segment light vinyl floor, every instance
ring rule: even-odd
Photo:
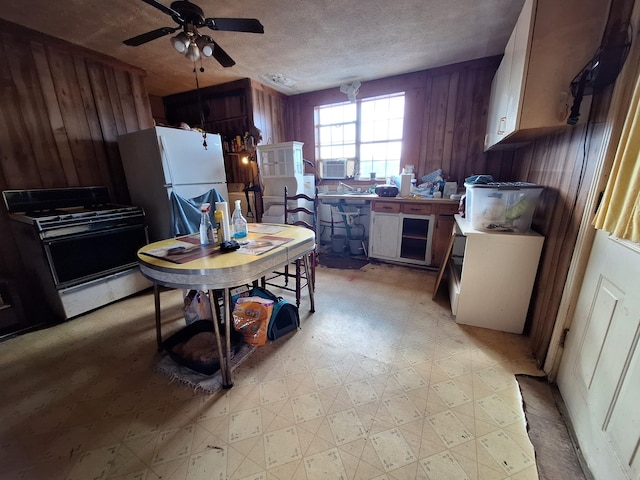
[[[261,347],[234,372],[234,388],[211,395],[194,391],[154,371],[160,355],[156,350],[152,293],[146,292],[53,327],[0,342],[0,479],[237,480],[398,480],[402,479],[459,480],[538,479],[534,450],[528,438],[515,373],[538,375],[526,337],[456,324],[445,297],[436,304],[431,299],[436,273],[390,265],[369,265],[362,270],[317,269],[316,313],[310,315],[306,295],[301,306],[301,330]],[[183,326],[181,290],[162,292],[164,337]]]

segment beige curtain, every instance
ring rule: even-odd
[[[640,76],[637,76],[632,97],[609,179],[599,208],[594,221],[595,227],[607,231],[617,237],[640,243]]]

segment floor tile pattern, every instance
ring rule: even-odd
[[[70,321],[0,342],[0,381],[3,386],[0,405],[0,462],[3,479],[136,480],[403,480],[408,479],[533,480],[538,478],[534,452],[526,431],[515,373],[539,375],[526,337],[456,324],[444,295],[435,302],[431,300],[436,273],[418,269],[371,264],[360,270],[317,269],[316,313],[310,315],[306,296],[301,306],[301,330],[257,349],[234,373],[234,388],[211,395],[193,391],[153,370],[161,355],[156,351],[152,293],[145,292]],[[164,337],[183,326],[181,290],[162,291]]]

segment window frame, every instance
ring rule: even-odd
[[[355,102],[347,101],[323,104],[314,106],[314,145],[316,161],[320,163],[327,161],[345,158],[349,161],[353,162],[353,174],[362,176],[362,172],[360,167],[363,161],[361,157],[361,152],[362,146],[372,145],[376,143],[387,144],[398,142],[400,143],[400,149],[397,168],[393,167],[394,169],[399,171],[402,164],[402,153],[405,141],[404,135],[406,120],[406,91],[397,91],[363,98],[357,98]],[[402,110],[402,125],[400,138],[390,137],[363,142],[362,137],[362,104],[368,102],[391,99],[401,97],[403,102]],[[355,139],[353,145],[355,152],[354,156],[343,156],[323,158],[320,153],[323,146],[320,142],[320,129],[329,126],[350,125],[355,124]],[[355,121],[336,122],[329,124],[320,124],[320,110],[324,108],[344,106],[352,104],[355,104]],[[387,158],[382,160],[373,160],[371,161],[384,162],[385,168],[385,172],[377,172],[377,178],[385,178],[393,174],[389,172],[389,162],[396,162]],[[394,119],[387,116],[387,134],[389,131],[389,125]],[[331,144],[337,146],[352,145],[343,141],[342,144]],[[329,146],[325,144],[324,147]]]

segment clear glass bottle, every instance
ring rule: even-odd
[[[236,199],[235,204],[235,208],[232,217],[233,234],[233,238],[237,240],[246,238],[248,233],[247,220],[243,217],[241,209],[241,201]]]
[[[206,246],[213,245],[215,240],[213,227],[210,218],[210,203],[203,203],[200,208],[201,214],[201,221],[199,229],[200,241],[200,245]]]

